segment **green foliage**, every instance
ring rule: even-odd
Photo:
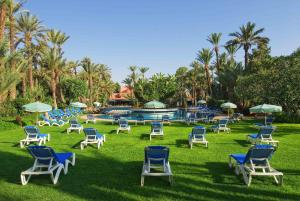
[[[63,90],[63,92],[68,102],[74,101],[78,100],[78,97],[82,97],[87,95],[88,88],[86,82],[82,80],[74,78],[67,78],[69,79],[64,79],[60,84]]]
[[[121,87],[119,83],[117,81],[114,85],[114,93],[119,93],[121,89]]]

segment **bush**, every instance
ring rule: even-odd
[[[67,100],[67,102],[70,102],[75,100],[79,97],[82,97],[87,95],[88,88],[86,82],[82,80],[73,78],[70,78],[63,80],[60,84],[63,90],[63,92]]]
[[[282,114],[277,114],[273,115],[275,116],[275,122],[282,123],[300,123],[300,115],[298,114],[294,114],[280,113]]]

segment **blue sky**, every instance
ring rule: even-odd
[[[47,27],[61,30],[71,37],[64,47],[66,58],[74,60],[79,60],[85,56],[92,58],[94,62],[106,64],[112,69],[112,73],[114,81],[122,81],[129,72],[127,66],[134,65],[151,67],[148,76],[156,72],[169,73],[174,73],[179,66],[187,66],[195,59],[197,51],[210,46],[206,39],[211,32],[223,32],[222,44],[229,40],[228,33],[237,31],[239,26],[249,21],[255,22],[258,28],[265,27],[264,35],[269,37],[272,50],[271,54],[275,56],[289,54],[300,46],[300,28],[299,24],[300,18],[300,0],[205,0],[109,0],[87,0],[83,1],[73,0],[29,0],[24,7],[40,18]],[[236,58],[241,59],[242,55],[241,49]]]

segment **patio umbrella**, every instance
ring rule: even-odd
[[[200,100],[196,103],[201,104],[206,104],[206,101],[204,100]]]
[[[97,107],[98,107],[102,104],[99,102],[93,102],[93,105]]]
[[[280,106],[267,104],[263,104],[261,105],[255,106],[249,109],[250,113],[261,113],[265,114],[265,125],[266,123],[266,115],[267,113],[282,112],[282,107]]]
[[[23,109],[28,112],[36,113],[36,119],[38,122],[38,113],[40,113],[47,112],[52,110],[52,106],[50,105],[39,102],[33,102],[35,103],[30,103],[22,106]]]
[[[71,107],[78,108],[85,108],[88,106],[86,104],[79,102],[74,102],[70,104]]]
[[[227,109],[228,115],[229,118],[229,111],[230,109],[234,109],[238,107],[234,104],[230,102],[228,102],[221,104],[221,106],[220,107],[224,109]]]
[[[152,101],[151,101],[145,104],[144,103],[144,108],[153,109],[157,109],[166,108],[166,105],[165,104],[158,101],[154,101],[156,100]]]

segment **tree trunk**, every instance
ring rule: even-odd
[[[210,96],[212,91],[211,86],[211,81],[210,77],[208,64],[205,64],[205,69],[207,81],[208,88],[209,94]]]
[[[4,37],[5,26],[5,22],[6,18],[7,8],[6,3],[2,2],[2,4],[0,10],[0,42],[2,42]]]
[[[22,76],[22,96],[25,97],[26,95],[26,81],[25,76]]]
[[[31,37],[27,32],[25,35],[25,44],[28,56],[28,73],[29,81],[30,91],[31,93],[34,87],[33,75],[32,60],[31,43]]]
[[[10,53],[13,54],[15,53],[15,24],[15,20],[13,15],[13,11],[9,11],[11,12],[11,14],[9,18],[10,24],[9,29],[10,45]],[[16,98],[16,85],[13,85],[9,93],[10,97],[10,100],[15,100]],[[14,59],[12,59],[11,64],[11,69],[13,73],[15,70],[15,63]]]
[[[244,58],[245,70],[248,71],[249,70],[248,67],[248,49],[250,49],[246,46],[244,46],[244,49],[245,53]]]
[[[92,94],[93,82],[91,74],[89,77],[89,96],[90,102],[92,105]]]
[[[56,90],[56,86],[55,73],[54,68],[51,72],[51,86],[52,92],[53,106],[56,110],[57,109]]]

